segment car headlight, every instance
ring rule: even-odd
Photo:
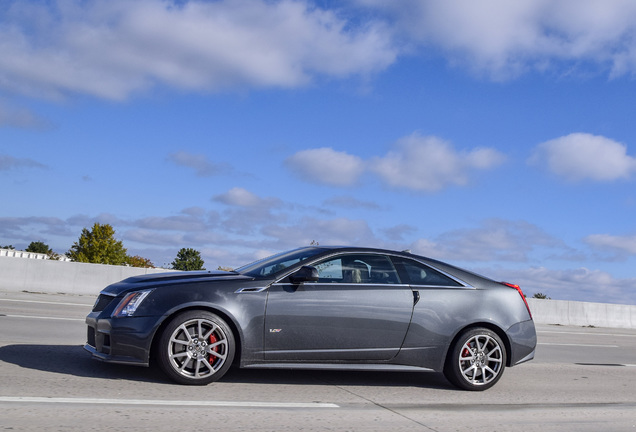
[[[127,294],[120,302],[115,310],[112,315],[112,317],[128,317],[132,316],[140,305],[144,300],[154,289],[149,289],[142,291],[138,291]]]

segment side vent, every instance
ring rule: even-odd
[[[245,293],[258,293],[263,291],[267,289],[267,287],[248,287],[246,288],[241,288],[234,292],[238,294]]]

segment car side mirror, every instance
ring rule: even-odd
[[[319,278],[318,269],[312,266],[303,266],[294,273],[289,276],[291,284],[299,284],[305,282],[317,282]]]

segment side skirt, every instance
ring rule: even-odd
[[[340,363],[262,363],[258,364],[250,364],[241,367],[252,369],[294,369],[317,370],[339,370],[362,371],[400,371],[404,372],[427,371],[435,371],[432,369],[414,366],[410,366],[390,364],[362,364]]]

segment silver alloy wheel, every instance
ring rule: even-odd
[[[203,318],[195,318],[184,322],[175,329],[170,336],[167,347],[170,366],[179,374],[190,379],[206,379],[221,369],[227,360],[228,352],[228,337],[225,331],[212,320]]]
[[[487,385],[498,377],[504,366],[504,357],[501,345],[497,340],[486,334],[478,334],[471,337],[462,345],[458,361],[462,378],[472,385],[479,386]]]

